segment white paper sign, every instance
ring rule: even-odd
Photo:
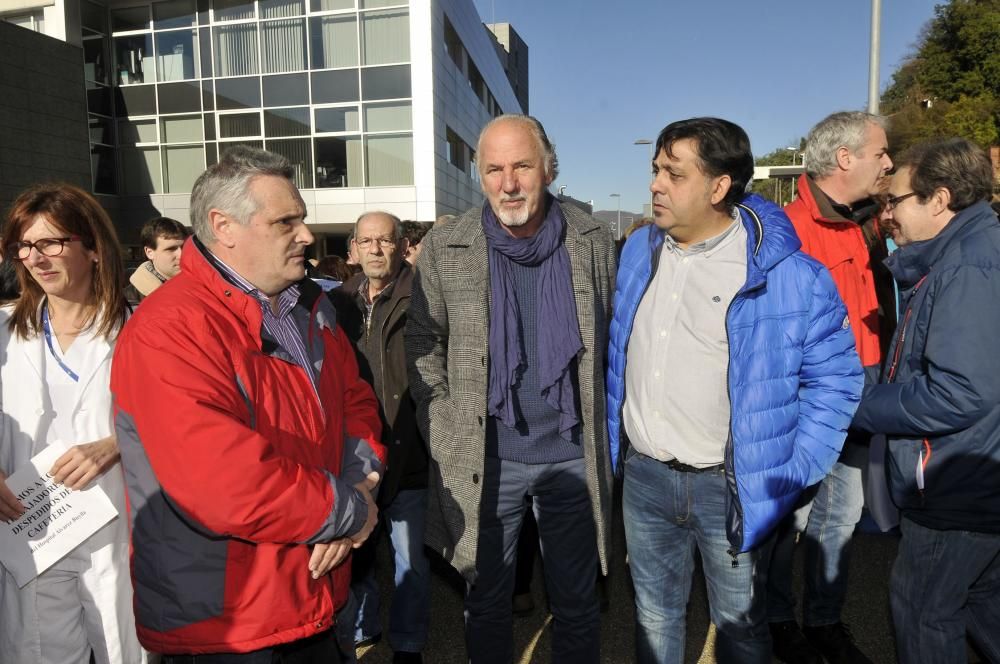
[[[0,522],[0,562],[14,577],[20,588],[57,562],[117,516],[117,511],[104,491],[94,483],[82,491],[73,491],[57,483],[46,473],[66,450],[65,446],[51,445],[33,458],[30,464],[15,472],[6,479],[6,484],[27,509],[19,520],[8,523]]]

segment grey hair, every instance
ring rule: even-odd
[[[814,179],[824,177],[835,171],[837,164],[836,152],[839,148],[845,147],[855,155],[864,147],[866,129],[873,124],[886,130],[888,122],[885,117],[860,111],[845,111],[831,114],[812,128],[806,139],[803,155],[803,160],[806,173]]]
[[[259,204],[249,192],[251,182],[259,176],[277,176],[293,181],[295,172],[289,161],[281,155],[244,145],[237,145],[224,152],[219,161],[200,175],[193,186],[190,206],[191,224],[197,238],[207,246],[217,242],[210,224],[209,215],[212,209],[224,212],[244,225],[249,224],[250,219],[259,208]]]
[[[349,237],[349,241],[353,240],[357,237],[358,227],[361,221],[370,216],[377,215],[382,215],[390,219],[393,225],[393,239],[397,241],[402,238],[402,222],[400,218],[388,212],[379,210],[375,210],[365,212],[358,217],[355,223],[352,231]]]
[[[482,149],[483,138],[489,129],[503,122],[512,122],[527,128],[536,140],[543,155],[545,172],[553,181],[558,177],[559,165],[554,145],[549,139],[542,125],[535,117],[521,114],[504,114],[493,119],[486,124],[480,133],[476,148],[477,162]],[[477,163],[481,175],[482,173],[481,165]]]

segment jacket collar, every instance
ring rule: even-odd
[[[932,267],[936,264],[951,245],[998,222],[988,202],[980,201],[958,212],[937,236],[928,240],[913,243],[900,248],[885,260],[885,264],[902,286],[907,287],[911,286],[928,274]]]

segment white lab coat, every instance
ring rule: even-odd
[[[129,571],[127,518],[124,479],[120,464],[116,464],[95,481],[104,489],[120,515],[56,565],[78,571],[85,590],[93,595],[99,610],[105,645],[94,649],[98,664],[133,664],[148,661],[136,638]],[[46,440],[39,440],[51,427],[56,413],[43,380],[48,353],[43,335],[26,340],[17,337],[7,329],[11,307],[2,307],[0,316],[0,466],[8,475],[25,466],[33,455],[45,448]],[[40,643],[49,639],[59,639],[59,634],[46,633],[47,619],[36,610],[35,580],[19,590],[12,576],[0,566],[0,662],[15,664],[52,664],[43,659]],[[95,361],[77,368],[80,389],[77,400],[71,411],[71,425],[76,440],[62,441],[69,445],[91,442],[113,433],[112,397],[110,390],[110,375],[113,343],[96,336],[89,339],[79,338],[73,343],[85,342],[100,344],[100,352],[87,354]],[[76,598],[67,598],[67,611],[81,611]]]

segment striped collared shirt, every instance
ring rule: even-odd
[[[206,255],[209,261],[220,273],[227,280],[258,301],[263,315],[263,326],[266,333],[294,359],[295,363],[304,369],[314,388],[318,393],[317,379],[314,368],[310,361],[306,345],[299,327],[292,313],[299,300],[301,293],[297,284],[292,284],[278,294],[278,312],[274,314],[269,297],[261,292],[213,253],[206,250]]]

